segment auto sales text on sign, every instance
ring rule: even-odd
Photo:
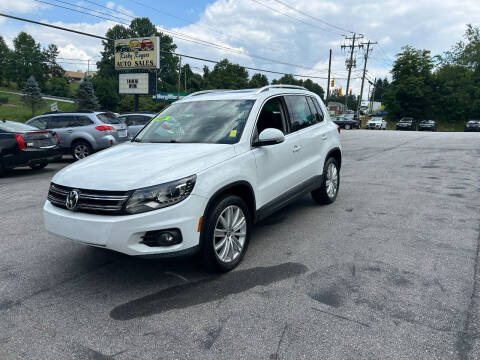
[[[159,37],[146,37],[144,38],[120,39],[115,41],[115,69],[118,70],[145,69],[150,69],[159,68]]]

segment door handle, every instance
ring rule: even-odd
[[[72,132],[73,134],[73,130],[67,130],[66,132],[71,134]]]
[[[297,152],[301,150],[301,147],[298,145],[294,145],[293,148],[293,152]]]
[[[328,136],[327,138],[327,135],[324,134],[323,136],[322,134],[322,138],[323,140],[327,140]]]

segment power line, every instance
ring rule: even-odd
[[[290,15],[277,9],[271,7],[259,1],[255,0],[250,0],[270,10],[295,20],[308,26],[310,26],[336,35],[343,36],[343,34],[340,34],[325,28],[319,27],[315,25],[297,18]]]
[[[290,5],[285,3],[285,2],[278,0],[272,0],[298,13],[317,21],[325,25],[329,26],[338,30],[347,32],[352,33],[354,33],[354,31],[348,30],[335,25],[313,16],[309,14],[297,9]]]
[[[149,5],[133,0],[127,0],[133,3],[146,8],[154,11],[158,13],[181,21],[187,24],[192,24],[192,21],[159,9]],[[240,41],[244,41],[244,39],[225,32],[220,31],[217,29],[209,25],[196,23],[195,25],[209,30],[209,31],[229,37]],[[90,3],[95,4],[101,7],[106,8],[126,15],[128,15],[118,10],[111,9],[103,5],[94,2],[89,0],[83,0]],[[272,51],[276,51],[278,50],[264,45],[263,47]]]
[[[295,64],[290,63],[268,58],[259,55],[249,54],[239,50],[226,46],[218,44],[178,32],[166,29],[158,26],[162,31],[175,37],[187,41],[195,43],[202,45],[209,46],[222,50],[233,52],[237,54],[257,59],[268,61],[272,63],[289,66],[295,67],[316,72],[314,69],[305,67],[301,65]],[[38,2],[81,13],[122,24],[122,25],[129,26],[129,25],[123,22],[110,19],[97,15],[89,13],[79,10],[52,3],[42,0],[34,0]],[[102,14],[116,19],[125,20],[116,16],[107,14],[105,13],[81,6],[68,3],[67,4],[91,11],[95,11]],[[60,0],[55,0],[63,3],[67,2]],[[134,16],[129,15],[133,20]]]
[[[86,36],[92,37],[103,40],[110,41],[114,41],[114,39],[110,39],[103,36],[78,31],[55,25],[40,22],[7,14],[0,13],[0,17],[1,16],[21,21],[27,22],[60,30],[75,33]],[[282,72],[276,71],[245,66],[238,64],[242,67],[248,70],[256,71],[275,74],[284,75],[290,75],[298,77],[306,78],[319,79],[327,79],[327,77],[313,76],[304,75],[300,74],[293,74],[286,72]],[[190,55],[178,53],[179,52],[171,52],[163,50],[159,50],[160,52],[183,57],[191,59],[216,64],[221,62],[219,61],[213,60]],[[341,80],[346,78],[336,78]]]

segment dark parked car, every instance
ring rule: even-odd
[[[358,120],[354,119],[353,116],[347,116],[341,115],[343,116],[336,117],[332,119],[334,123],[335,123],[342,128],[346,129],[347,130],[353,128],[359,128],[360,124]]]
[[[397,122],[396,126],[396,130],[417,130],[417,123],[415,119],[411,117],[403,117]]]
[[[437,131],[437,122],[434,120],[424,120],[419,123],[418,128],[419,131]]]
[[[62,157],[58,147],[59,143],[59,139],[54,131],[43,130],[21,123],[10,121],[0,120],[0,173],[7,169],[22,166],[29,166],[33,169],[40,169],[46,167],[48,162],[57,160]]]
[[[480,120],[469,120],[465,125],[465,127],[464,131],[467,132],[480,132]]]

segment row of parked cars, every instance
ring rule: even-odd
[[[119,115],[109,112],[79,111],[75,112],[52,112],[37,116],[29,120],[25,124],[17,122],[4,120],[0,120],[0,173],[11,168],[22,166],[29,166],[34,169],[44,168],[48,163],[59,159],[65,154],[71,154],[75,160],[81,159],[97,151],[105,149],[133,138],[142,127],[156,115],[152,113],[128,113]]]
[[[419,122],[414,117],[403,117],[396,123],[395,130],[426,131],[432,131],[434,132],[438,130],[438,126],[436,120],[423,120]],[[347,130],[361,127],[360,121],[355,116],[348,114],[344,114],[333,118],[333,121],[342,128]],[[370,129],[386,130],[387,126],[387,121],[377,115],[367,121],[365,128]],[[469,132],[480,132],[480,120],[469,120],[465,125],[464,131]]]

